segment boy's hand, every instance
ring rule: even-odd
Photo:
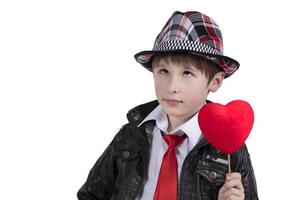
[[[219,191],[218,198],[218,200],[244,200],[245,195],[244,194],[244,189],[241,180],[241,174],[239,173],[228,173],[226,176],[226,181],[222,187]]]

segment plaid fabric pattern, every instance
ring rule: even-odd
[[[195,54],[206,58],[214,62],[224,69],[226,78],[230,76],[239,68],[239,63],[230,57],[224,56],[223,49],[223,42],[221,32],[218,25],[214,20],[200,12],[192,11],[183,13],[176,10],[172,15],[156,38],[152,51],[143,51],[135,55],[135,60],[151,71],[151,59],[155,54],[165,52],[185,52]]]

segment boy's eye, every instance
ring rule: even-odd
[[[168,70],[164,69],[160,69],[159,72],[161,74],[167,74],[168,72]]]
[[[184,71],[184,76],[193,76],[193,73],[189,71]]]

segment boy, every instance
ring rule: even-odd
[[[156,94],[157,100],[138,106],[130,110],[127,115],[129,123],[124,125],[91,170],[87,180],[77,194],[79,200],[100,200],[104,199],[133,200],[137,199],[148,200],[152,199],[159,200],[194,200],[199,199],[206,200],[210,199],[217,200],[244,199],[253,200],[258,199],[255,179],[249,155],[245,145],[232,156],[232,168],[235,173],[227,174],[227,161],[225,156],[207,142],[198,126],[197,115],[199,109],[206,103],[210,103],[206,99],[209,93],[217,91],[221,85],[223,80],[233,74],[239,68],[239,63],[233,59],[223,55],[222,37],[218,26],[210,17],[198,12],[174,12],[157,37],[152,51],[143,51],[135,55],[136,60],[153,73]]]

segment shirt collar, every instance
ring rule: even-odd
[[[180,132],[182,132],[186,134],[192,144],[192,146],[195,146],[198,142],[202,135],[202,133],[199,127],[198,122],[198,111],[193,117],[186,122],[180,125],[174,130],[168,133],[170,134],[174,134]],[[167,132],[168,122],[167,114],[164,110],[160,104],[137,126],[141,126],[144,122],[151,120],[155,120],[156,122],[157,127],[164,132]]]
[[[162,114],[163,109],[161,105],[158,105],[151,113],[146,116],[146,118],[137,126],[139,127],[144,123],[147,121],[153,120],[157,120],[156,121],[161,119],[163,116],[163,112]]]

